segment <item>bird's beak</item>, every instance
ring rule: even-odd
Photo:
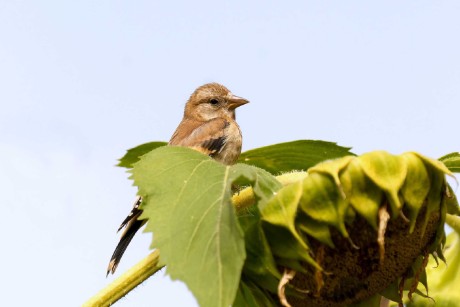
[[[228,108],[231,110],[233,110],[242,105],[249,103],[249,101],[248,100],[241,97],[236,96],[232,94],[230,94],[228,98]]]

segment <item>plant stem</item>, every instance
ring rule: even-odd
[[[254,193],[252,187],[249,186],[234,194],[232,198],[232,202],[237,212],[243,212],[255,204],[255,198]],[[276,175],[276,179],[284,186],[288,185],[303,179],[307,176],[307,173],[303,171],[297,171],[295,172],[290,172],[277,176]]]
[[[113,304],[129,292],[163,267],[162,265],[159,265],[159,256],[160,254],[158,250],[155,250],[110,284],[86,302],[82,307],[91,307],[95,306],[102,307],[109,306]]]

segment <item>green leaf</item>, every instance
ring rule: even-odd
[[[404,159],[400,156],[392,155],[384,151],[376,151],[371,153],[363,154],[358,158],[362,168],[365,173],[378,187],[384,191],[390,204],[394,217],[398,216],[400,210],[402,206],[402,204],[399,198],[398,193],[404,182],[407,171],[407,166],[404,162]]]
[[[410,232],[412,233],[414,229],[419,210],[421,209],[430,189],[430,180],[428,172],[423,162],[419,157],[413,153],[406,153],[402,155],[407,163],[407,177],[401,190],[401,194],[409,211],[410,227]]]
[[[344,198],[345,197],[339,177],[339,173],[343,171],[354,158],[353,156],[348,156],[341,159],[336,159],[331,161],[327,161],[310,168],[308,171],[309,174],[315,172],[331,176],[340,191]]]
[[[239,286],[237,294],[235,300],[232,305],[237,307],[241,306],[248,307],[258,307],[259,303],[257,299],[253,293],[250,287],[248,287],[242,280],[239,284]]]
[[[264,229],[271,248],[274,255],[280,258],[284,258],[298,260],[302,260],[316,266],[316,264],[309,254],[309,249],[304,240],[298,232],[295,226],[295,219],[300,198],[302,195],[302,182],[300,181],[282,188],[277,193],[267,204],[261,211],[262,220]]]
[[[252,280],[265,289],[276,292],[279,281],[281,277],[277,267],[261,224],[260,217],[256,213],[253,215],[248,215],[239,217],[239,221],[245,233],[245,242],[247,257],[243,269],[243,275]]]
[[[439,157],[439,161],[443,162],[449,170],[456,173],[460,173],[460,152],[455,152],[448,154],[440,158]]]
[[[428,159],[422,161],[427,165],[427,170],[430,178],[431,184],[430,189],[426,198],[426,207],[424,223],[422,226],[423,233],[424,232],[429,220],[430,215],[437,210],[439,210],[440,206],[439,201],[439,197],[445,193],[446,189],[446,183],[445,174],[429,166],[434,166],[429,163]],[[447,202],[445,205],[445,209],[447,212]],[[440,216],[443,220],[445,214]],[[442,201],[446,202],[446,198]],[[441,219],[442,224],[445,223]],[[443,227],[441,224],[441,229]]]
[[[229,306],[234,301],[245,257],[244,238],[231,202],[232,184],[241,182],[252,183],[257,199],[263,199],[273,192],[268,187],[277,187],[276,179],[264,171],[248,165],[226,166],[213,160],[209,157],[191,149],[182,147],[163,146],[146,154],[133,166],[132,175],[135,185],[139,187],[139,193],[143,198],[141,219],[148,219],[146,231],[155,233],[152,248],[158,248],[161,252],[161,262],[167,265],[167,271],[173,279],[179,279],[185,282],[202,306]]]
[[[324,222],[337,228],[344,237],[348,237],[348,233],[345,227],[345,214],[349,203],[344,199],[339,190],[332,177],[315,172],[313,172],[303,180],[302,194],[300,200],[300,207],[306,215],[314,219],[319,222]]]
[[[245,164],[239,163],[232,166],[231,169],[234,178],[234,184],[240,186],[252,186],[253,191],[257,203],[259,208],[263,208],[269,199],[271,199],[282,186],[282,184],[272,175],[268,172],[263,169],[256,167],[252,166],[248,167],[249,166]]]
[[[427,167],[435,169],[442,173],[443,173],[450,176],[450,177],[455,178],[448,168],[447,168],[445,164],[440,161],[429,158],[421,154],[416,152],[411,152],[415,155],[422,159],[425,164]]]
[[[357,159],[353,159],[348,165],[346,170],[340,176],[340,180],[344,191],[351,205],[356,212],[365,218],[372,227],[377,231],[377,221],[378,211],[383,199],[383,192],[371,181],[365,176]]]
[[[308,235],[325,244],[332,248],[334,247],[331,236],[329,225],[317,221],[305,215],[299,216],[298,221],[298,225],[301,230]]]
[[[455,215],[447,214],[446,217],[446,223],[455,231],[460,235],[460,217]]]
[[[459,205],[458,200],[452,188],[448,183],[447,185],[447,189],[448,193],[446,201],[447,205],[447,213],[455,215],[460,215],[460,209]]]
[[[143,144],[142,144],[133,148],[129,149],[125,155],[121,158],[119,160],[120,162],[116,165],[118,166],[128,168],[132,168],[134,163],[138,162],[140,158],[140,157],[149,152],[159,147],[167,145],[167,142],[151,142]]]
[[[271,296],[266,293],[256,285],[249,281],[244,281],[243,279],[240,283],[237,295],[235,301],[232,306],[237,307],[248,307],[271,306],[275,306],[277,305],[271,297]]]
[[[295,170],[306,170],[320,162],[331,159],[352,155],[355,155],[350,152],[350,148],[338,146],[336,143],[312,140],[300,140],[296,141],[288,142],[263,147],[247,151],[241,154],[238,162],[256,166],[264,169],[273,174],[277,174],[288,171]]]

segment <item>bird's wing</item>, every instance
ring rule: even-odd
[[[189,147],[199,151],[212,157],[221,152],[225,145],[227,140],[226,129],[230,124],[229,120],[222,118],[216,118],[206,122],[202,122],[191,120],[183,120],[172,137],[169,144],[171,145]]]

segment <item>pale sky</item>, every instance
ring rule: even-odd
[[[413,150],[434,158],[459,149],[460,77],[460,1],[250,1],[39,1],[0,1],[0,202],[3,216],[0,228],[4,245],[0,260],[2,276],[2,306],[79,306],[115,278],[105,276],[106,267],[118,239],[116,230],[131,208],[136,192],[123,169],[114,166],[127,149],[148,141],[167,141],[182,117],[184,103],[196,87],[211,81],[223,83],[235,94],[249,99],[251,103],[239,109],[237,118],[244,135],[243,150],[296,139],[321,139],[352,147],[356,154],[383,149],[395,154]],[[115,306],[196,306],[196,302],[183,284],[170,281],[161,271]],[[116,277],[149,253],[150,234],[139,233],[128,249],[116,273]]]

